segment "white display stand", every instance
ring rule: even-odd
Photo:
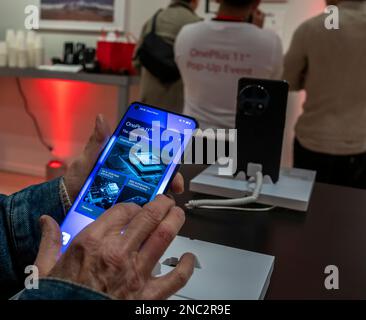
[[[266,179],[259,198],[257,202],[264,205],[280,207],[306,212],[308,209],[313,189],[315,184],[316,172],[312,171],[297,169],[281,169],[279,181],[275,184],[271,183],[270,179]],[[253,189],[253,184],[247,180],[244,174],[237,177],[219,175],[219,170],[220,166],[217,164],[211,166],[191,181],[190,186],[190,191],[200,193],[207,194],[213,196],[236,199],[244,197],[252,193]]]
[[[187,238],[177,237],[161,259],[160,275],[164,275],[171,271],[174,267],[165,265],[173,261],[178,261],[181,256],[186,252],[190,252],[196,255],[197,259],[194,273],[187,285],[171,299],[176,300],[261,300],[265,297],[270,281],[274,265],[274,257],[218,245],[196,240],[191,240]]]

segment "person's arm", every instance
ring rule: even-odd
[[[305,86],[306,76],[308,65],[306,37],[307,37],[307,25],[303,23],[296,31],[293,37],[290,48],[288,52],[285,57],[284,70],[283,79],[289,82],[291,92],[292,91],[296,91],[303,90]]]
[[[63,221],[66,212],[71,207],[71,202],[75,200],[79,191],[90,173],[99,154],[103,148],[110,135],[110,130],[102,115],[98,115],[94,132],[80,157],[71,164],[67,173],[63,179],[59,179],[46,183],[37,186],[33,186],[10,196],[0,195],[0,298],[8,298],[24,287],[25,267],[30,265],[34,265],[37,255],[41,238],[40,217],[44,215],[49,215],[59,224]]]
[[[58,279],[46,278],[44,279],[40,279],[39,284],[39,288],[36,290],[25,290],[19,294],[15,300],[44,300],[51,301],[84,300],[111,300],[111,297],[87,287],[67,281],[62,280]]]
[[[58,179],[51,182],[31,187],[11,196],[0,195],[0,285],[1,289],[0,299],[7,299],[24,287],[25,267],[29,265],[34,265],[37,255],[40,242],[41,234],[39,221],[44,212],[48,212],[53,213],[50,215],[59,225],[65,217],[64,205],[62,200],[65,196],[62,185],[62,180]],[[91,289],[82,286],[82,285],[56,279],[49,278],[40,280],[38,289],[22,291],[12,299],[17,300],[103,300],[110,299],[108,296]]]
[[[133,288],[127,287],[119,292],[120,286],[115,285],[116,281],[122,281],[121,288],[135,279],[133,272],[117,272],[112,262],[111,268],[105,267],[98,271],[101,277],[95,277],[96,267],[102,263],[90,263],[86,272],[79,272],[80,268],[86,266],[73,258],[82,257],[90,257],[90,254],[80,255],[76,254],[78,250],[74,251],[69,249],[61,258],[61,266],[58,262],[61,245],[61,231],[59,225],[70,202],[75,200],[79,191],[90,172],[100,152],[107,141],[111,131],[102,116],[98,116],[94,133],[90,139],[81,156],[73,162],[64,178],[65,186],[62,179],[29,188],[11,196],[0,196],[0,297],[8,299],[24,286],[21,281],[24,276],[24,266],[29,265],[34,265],[38,267],[40,279],[38,289],[25,289],[12,299],[17,300],[97,300],[115,298],[127,298],[122,293],[139,295],[150,293],[159,298],[168,296],[181,288],[187,281],[193,268],[192,257],[185,255],[175,271],[164,277],[159,281],[149,277],[145,278],[144,284],[150,284],[152,288],[135,292]],[[135,225],[139,227],[145,224],[151,227],[158,221],[149,222],[150,212],[161,213],[162,224],[155,233],[148,232],[147,236],[152,235],[150,250],[143,250],[158,256],[166,251],[167,239],[173,239],[182,225],[182,212],[177,212],[177,208],[170,208],[175,204],[172,199],[160,196],[159,200],[154,201],[150,206],[159,206],[150,210],[146,207],[147,217],[142,217],[143,221],[136,221]],[[103,216],[109,221],[98,219],[94,226],[99,226],[101,232],[105,227],[116,236],[111,238],[110,246],[102,244],[99,258],[106,259],[109,253],[113,254],[120,246],[114,240],[121,240],[119,231],[126,228],[122,226],[119,230],[118,223],[123,222],[128,223],[131,218],[141,210],[138,206],[130,204],[116,206]],[[184,181],[181,175],[177,173],[171,185],[171,192],[178,194],[184,192]],[[91,233],[80,234],[77,239],[81,240],[80,245],[76,243],[75,248],[85,247],[92,251],[91,242]],[[124,269],[135,262],[134,257],[137,249],[133,249],[132,255],[128,254],[129,260],[124,259],[122,264],[116,267]],[[111,291],[110,293],[102,283],[100,288],[95,281],[102,278],[105,272],[110,274],[104,279],[110,279],[111,285],[106,285]],[[142,263],[145,268],[156,266],[156,261],[152,258],[150,264]],[[81,281],[78,276],[90,275],[90,282]],[[32,256],[25,251],[36,249],[36,256]],[[107,226],[110,224],[115,225],[117,233]],[[102,242],[107,238],[103,236],[95,238]],[[134,278],[127,281],[119,275]],[[143,241],[145,247],[150,241]],[[48,212],[52,217],[43,215]],[[21,257],[23,251],[27,257]],[[63,199],[72,201],[66,201],[65,208]],[[113,287],[118,291],[113,294]],[[134,270],[134,266],[126,269]],[[127,252],[121,254],[127,257]],[[128,228],[132,229],[133,222]],[[42,233],[39,229],[42,224]],[[140,243],[138,247],[143,248]],[[163,238],[159,240],[162,234]]]
[[[58,179],[51,182],[28,188],[11,196],[0,196],[0,287],[4,288],[10,294],[14,293],[12,291],[22,287],[22,282],[25,277],[24,271],[26,266],[33,265],[37,255],[41,234],[39,222],[41,215],[48,214],[52,216],[57,222],[61,223],[65,214],[64,206],[61,200],[62,196],[61,180]]]
[[[121,246],[114,240],[126,242],[129,232],[124,227],[118,225],[130,222],[129,227],[133,229],[132,235],[136,236],[138,231],[134,229],[133,225],[140,227],[159,223],[155,221],[149,221],[151,212],[156,212],[161,218],[166,217],[155,232],[148,232],[147,236],[151,235],[153,241],[144,241],[145,251],[150,252],[148,260],[142,264],[147,268],[156,266],[157,262],[154,258],[158,259],[175,236],[184,222],[184,212],[174,206],[175,202],[171,198],[159,195],[156,200],[147,205],[143,209],[134,204],[119,204],[112,208],[93,224],[88,227],[78,236],[64,255],[59,259],[59,254],[61,246],[61,231],[56,221],[46,215],[41,218],[42,230],[42,237],[38,254],[35,264],[39,270],[40,281],[38,289],[25,289],[11,300],[102,300],[114,298],[128,299],[135,298],[140,298],[145,294],[151,295],[144,298],[166,298],[184,285],[190,275],[189,257],[184,256],[176,271],[167,276],[162,277],[160,283],[157,279],[149,277],[154,273],[149,269],[145,275],[140,274],[137,278],[141,280],[141,284],[151,282],[150,288],[144,288],[139,285],[140,289],[134,286],[130,287],[128,285],[136,276],[132,270],[136,271],[136,251],[132,255],[127,252],[122,253],[124,257],[123,262],[116,265],[108,258],[113,256]],[[94,238],[98,242],[102,244],[100,258],[105,261],[105,267],[99,269],[101,262],[94,262],[88,258],[95,256],[87,253],[81,255],[77,253],[79,249],[95,250],[90,236],[99,234],[99,231],[110,229],[112,237],[106,235]],[[176,194],[184,193],[184,178],[178,173],[171,184],[171,191]],[[76,260],[78,256],[88,257],[87,265]],[[98,284],[98,279],[104,279],[112,284],[104,284],[100,286],[103,282]],[[125,238],[121,238],[120,230],[126,230]],[[90,275],[89,279],[80,279],[86,275]],[[140,217],[145,212],[147,217]],[[87,270],[79,271],[86,266]],[[166,214],[170,207],[170,215]],[[135,216],[138,221],[133,222]],[[173,276],[179,275],[178,279]],[[88,271],[90,267],[93,271]],[[98,277],[94,276],[98,272]]]

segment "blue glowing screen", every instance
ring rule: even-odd
[[[101,155],[67,216],[61,228],[63,239],[62,252],[65,252],[75,236],[87,226],[98,218],[107,210],[117,203],[135,203],[141,206],[154,199],[157,195],[165,192],[172,177],[176,171],[183,152],[197,126],[195,120],[184,116],[172,113],[139,103],[134,103],[129,108]],[[132,149],[143,142],[144,148]],[[179,148],[169,147],[173,144],[177,147],[177,140]],[[136,136],[136,129],[141,135]],[[136,149],[139,152],[131,152]]]

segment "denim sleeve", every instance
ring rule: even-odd
[[[38,251],[41,233],[39,224],[39,220],[41,216],[46,214],[52,216],[59,224],[63,221],[65,214],[63,205],[60,195],[60,179],[56,180],[36,186],[33,186],[11,196],[0,196],[0,288],[7,288],[10,290],[22,287],[22,283],[25,276],[24,271],[25,267],[34,263]],[[0,296],[5,292],[1,289]]]
[[[41,279],[39,282],[39,289],[25,290],[18,296],[17,300],[110,300],[111,298],[106,295],[82,286],[76,285],[70,282],[49,278],[51,279]]]

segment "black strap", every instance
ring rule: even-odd
[[[156,31],[157,19],[159,15],[165,9],[159,9],[157,13],[154,15],[152,23],[152,29],[151,33],[154,34],[156,34]],[[183,7],[191,11],[192,12],[194,12],[188,4],[184,2],[178,1],[174,3],[173,3],[169,6],[170,8],[177,7]]]
[[[168,6],[171,8],[177,7],[181,7],[185,8],[194,13],[194,11],[191,7],[189,3],[182,1],[178,0]]]
[[[159,15],[163,10],[164,9],[159,9],[157,13],[154,15],[152,23],[152,28],[151,32],[152,34],[156,34],[156,29],[157,19]]]

